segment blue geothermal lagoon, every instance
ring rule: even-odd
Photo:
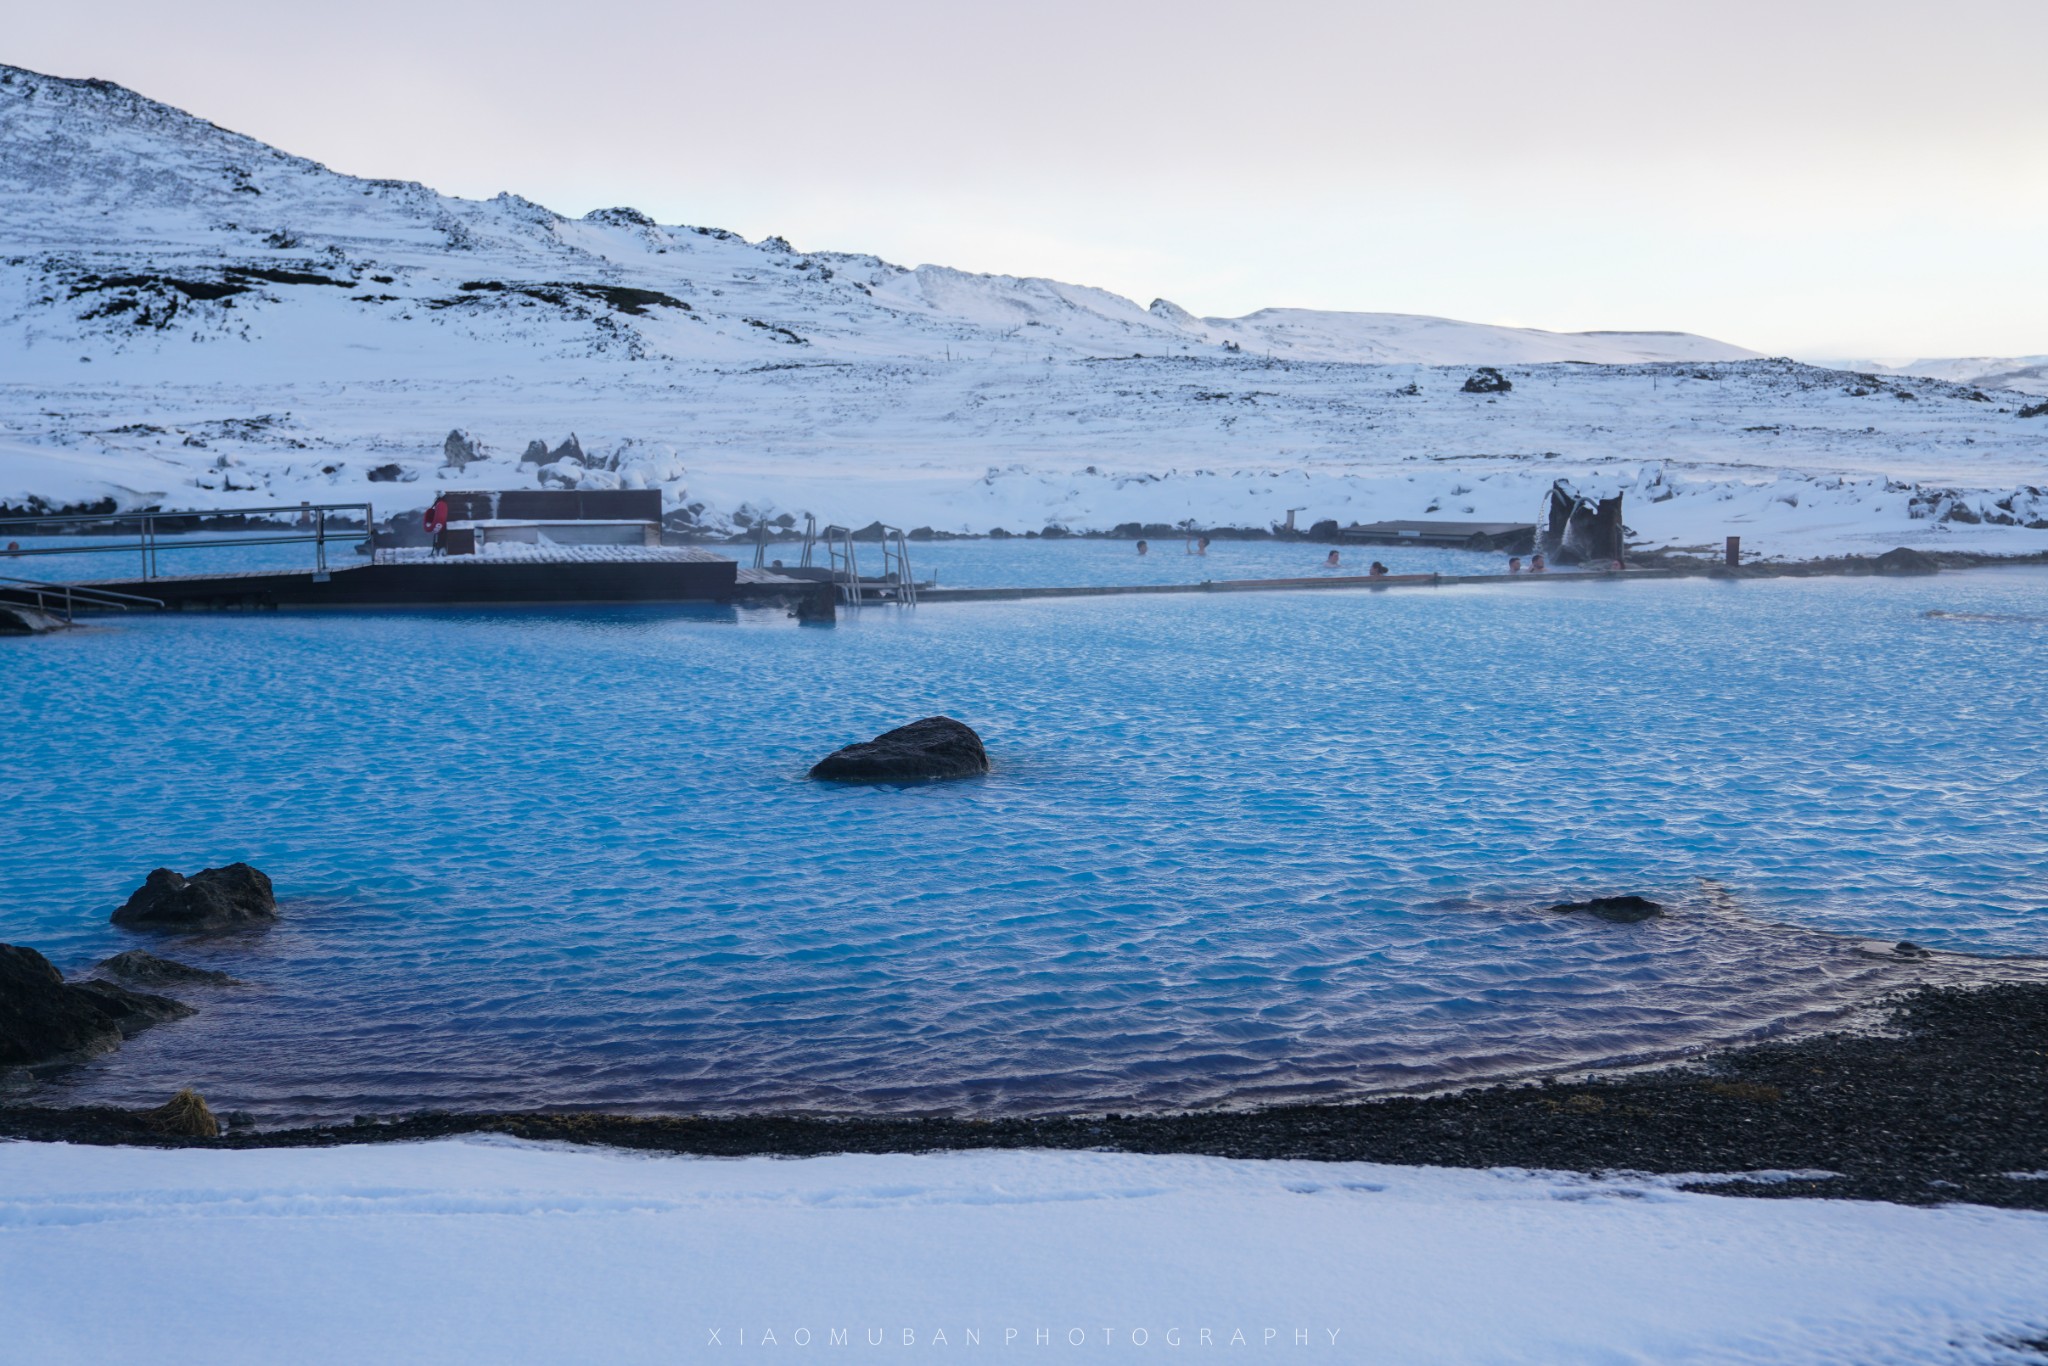
[[[1579,581],[1362,592],[1097,599],[870,610],[825,629],[759,611],[653,609],[134,617],[0,648],[0,679],[16,710],[5,753],[11,836],[0,850],[0,939],[37,946],[69,972],[130,946],[233,973],[245,986],[183,990],[201,1013],[11,1094],[50,1103],[154,1103],[177,1085],[273,1119],[478,1107],[985,1113],[1170,1107],[1350,1094],[1640,1060],[1844,1019],[1908,972],[1969,971],[1969,957],[2047,954],[2048,570],[2023,568],[1900,579]],[[151,867],[190,871],[239,859],[272,875],[284,918],[267,934],[155,941],[107,923]],[[987,779],[907,788],[828,787],[803,776],[831,748],[934,712],[975,725],[995,762]],[[1016,543],[937,549],[943,581],[1076,581],[1025,556],[1099,552]],[[1625,891],[1666,903],[1667,917],[1626,925],[1546,911],[1551,902]],[[1937,951],[1933,966],[1891,952],[1900,939]]]

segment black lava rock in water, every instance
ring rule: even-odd
[[[67,985],[68,989],[84,995],[113,1022],[124,1038],[165,1021],[185,1018],[195,1013],[192,1007],[168,997],[135,991],[115,983],[91,979]]]
[[[217,985],[234,985],[237,980],[225,973],[198,968],[161,958],[140,949],[130,950],[101,961],[96,966],[96,971],[139,985],[158,986],[176,983],[195,983]]]
[[[988,773],[990,766],[982,741],[972,728],[947,716],[928,717],[882,734],[871,741],[846,746],[817,763],[809,772],[810,778],[846,782],[906,782],[967,777]]]
[[[191,1008],[168,998],[138,993],[107,982],[66,983],[55,967],[35,949],[0,944],[0,1067],[85,1058],[116,1048],[125,1037],[158,1022],[191,1014]]]
[[[238,862],[219,869],[206,869],[188,879],[168,868],[158,868],[112,917],[113,923],[131,928],[199,932],[266,926],[278,918],[271,882],[265,874],[244,863]]]
[[[123,1036],[119,1028],[90,998],[73,990],[49,961],[32,948],[0,944],[0,1066],[27,1064],[65,1057],[86,1057],[117,1047]]]
[[[1599,897],[1576,903],[1559,903],[1549,908],[1556,913],[1588,913],[1604,920],[1617,923],[1634,923],[1661,915],[1664,911],[1660,904],[1637,895],[1625,895],[1614,897]]]

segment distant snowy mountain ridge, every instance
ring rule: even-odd
[[[125,340],[122,324],[207,330],[300,302],[292,291],[315,286],[362,290],[350,300],[378,312],[456,308],[488,319],[541,302],[594,330],[589,345],[685,358],[723,350],[744,359],[780,344],[813,346],[818,354],[868,356],[887,338],[906,354],[925,358],[938,328],[1021,353],[1086,356],[1132,348],[1183,355],[1215,348],[1297,359],[1424,364],[1734,360],[1756,353],[1685,333],[1553,333],[1397,315],[1267,309],[1240,319],[1197,318],[1164,299],[1144,308],[1102,289],[925,266],[910,271],[869,256],[798,252],[778,236],[754,244],[720,229],[660,226],[635,209],[602,209],[573,221],[510,193],[482,203],[443,196],[413,182],[348,178],[108,83],[69,81],[0,66],[0,142],[9,150],[0,199],[10,249],[44,253],[42,276],[52,295],[89,301],[81,321],[107,321],[100,333]],[[641,308],[563,283],[562,275],[645,293]],[[145,251],[157,272],[97,273],[109,261],[129,263]],[[674,333],[707,322],[726,345]],[[511,283],[516,298],[483,297]]]
[[[361,498],[403,506],[440,482],[639,484],[660,487],[677,513],[713,530],[772,509],[961,530],[1152,521],[1263,525],[1292,507],[1342,519],[1453,509],[1526,518],[1558,474],[1637,481],[1654,464],[1662,511],[1633,517],[1653,540],[1702,539],[1730,520],[1766,518],[1790,555],[1830,538],[2024,522],[2011,498],[2048,482],[2047,423],[2020,417],[2027,400],[1981,383],[1857,376],[1778,361],[1696,335],[1654,332],[1555,333],[1402,315],[1268,309],[1229,320],[1045,279],[979,275],[657,222],[625,207],[569,219],[513,194],[471,202],[407,182],[346,177],[112,84],[0,70],[0,503],[50,505],[98,499],[170,506]],[[1908,515],[1921,485],[1941,490],[1978,522]],[[1463,383],[1478,364],[1505,370],[1511,390],[1469,393]],[[468,432],[488,466],[449,465],[446,436]],[[553,451],[575,431],[583,458],[520,462],[535,440]],[[1847,521],[1812,510],[1854,496]]]

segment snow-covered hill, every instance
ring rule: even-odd
[[[1976,386],[2000,388],[2048,396],[2048,354],[2017,357],[1977,357],[1915,360],[1902,365],[1873,367],[1882,373],[1943,379]]]
[[[2020,550],[2048,544],[2048,532],[1992,529],[2048,517],[2048,421],[2022,417],[2027,397],[1965,383],[1866,377],[1796,365],[1684,333],[1554,333],[1409,316],[1272,309],[1228,320],[1049,280],[977,275],[656,222],[622,207],[571,220],[514,195],[461,201],[412,183],[347,177],[122,89],[0,69],[0,502],[204,505],[371,497],[388,508],[421,504],[435,484],[649,484],[710,527],[777,510],[961,530],[1154,521],[1263,525],[1298,507],[1311,519],[1424,514],[1533,517],[1541,489],[1559,474],[1642,489],[1630,522],[1652,541],[1701,541],[1735,530],[1763,552],[1796,555],[1930,538]],[[469,431],[491,464],[444,470],[445,437]],[[1511,391],[1467,392],[1476,365],[1503,369]]]

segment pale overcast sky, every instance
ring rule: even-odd
[[[61,75],[104,77],[352,174],[416,179],[465,197],[512,190],[568,214],[613,204],[819,248],[1088,283],[1218,316],[1274,305],[1421,313],[1559,329],[1672,328],[1809,358],[2048,353],[2048,0],[1501,3],[1140,2],[667,4],[588,0],[280,5],[271,0],[70,0],[60,5],[9,4],[0,60]]]

